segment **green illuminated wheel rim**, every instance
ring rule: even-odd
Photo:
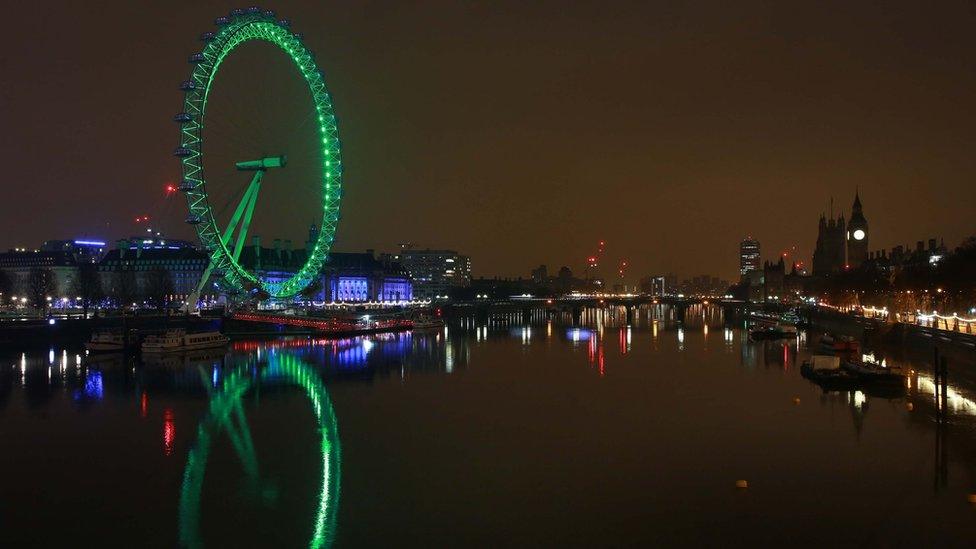
[[[243,367],[224,377],[219,389],[212,393],[207,415],[198,427],[196,442],[189,452],[183,475],[179,507],[179,532],[180,544],[185,547],[202,548],[204,543],[200,533],[200,505],[207,463],[213,438],[226,431],[241,460],[243,469],[248,476],[257,477],[257,459],[243,413],[242,398],[253,386],[254,380]],[[335,537],[341,480],[341,451],[336,417],[328,392],[313,368],[292,355],[272,352],[268,361],[268,367],[259,375],[262,381],[282,380],[302,388],[312,408],[320,436],[322,472],[320,481],[318,504],[309,536],[308,548],[316,549],[330,546]],[[207,375],[200,371],[204,384],[209,387]]]
[[[342,166],[337,124],[332,104],[321,71],[316,64],[311,53],[303,44],[301,35],[291,32],[288,20],[276,20],[273,12],[250,8],[246,10],[234,10],[229,17],[221,17],[216,20],[219,30],[200,37],[207,43],[202,51],[189,57],[194,67],[189,79],[180,84],[184,94],[184,111],[175,117],[181,126],[180,144],[174,154],[182,160],[181,190],[185,192],[189,209],[188,223],[195,225],[200,242],[209,254],[215,277],[221,279],[226,289],[241,292],[259,288],[272,297],[281,298],[293,296],[305,289],[319,273],[332,247],[338,222],[342,183]],[[311,92],[322,153],[320,178],[323,211],[319,235],[304,265],[289,279],[282,281],[265,280],[245,268],[236,260],[217,223],[208,195],[203,158],[203,129],[205,124],[207,99],[220,64],[236,47],[250,40],[268,41],[288,54],[302,75]]]

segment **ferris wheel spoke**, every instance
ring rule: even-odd
[[[228,197],[224,204],[218,210],[214,211],[215,219],[221,219],[236,199],[238,201],[243,200],[242,192],[245,192],[250,186],[242,186],[240,189]]]
[[[208,125],[212,125],[216,124],[217,128],[211,128],[216,131],[207,131],[214,137],[224,141],[227,141],[241,149],[248,149],[252,153],[260,148],[260,144],[252,136],[252,132],[242,126],[235,121],[230,119],[219,121],[221,119],[213,119],[217,122],[207,121]]]

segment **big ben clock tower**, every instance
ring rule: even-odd
[[[847,263],[852,269],[858,267],[866,260],[868,252],[868,223],[863,214],[862,207],[858,192],[856,192],[851,215],[847,228]]]

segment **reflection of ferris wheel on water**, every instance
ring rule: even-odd
[[[264,482],[260,474],[257,456],[244,409],[244,396],[264,382],[296,385],[304,390],[316,420],[316,431],[320,438],[321,477],[310,479],[309,485],[317,485],[318,500],[309,534],[308,548],[315,549],[330,546],[335,536],[341,483],[341,453],[337,422],[330,397],[316,370],[292,354],[271,350],[267,365],[258,375],[252,368],[237,368],[226,374],[218,388],[215,376],[212,390],[207,375],[201,370],[201,377],[210,397],[208,413],[198,427],[196,441],[189,453],[184,471],[179,504],[179,538],[182,546],[196,548],[204,546],[201,513],[205,475],[211,449],[219,435],[226,434],[238,456],[249,485],[262,486]]]
[[[212,277],[229,293],[262,292],[271,297],[291,297],[307,287],[319,272],[332,246],[339,216],[342,169],[337,124],[322,73],[314,61],[312,53],[303,45],[301,35],[291,32],[289,21],[276,19],[274,12],[253,8],[233,10],[229,16],[216,18],[217,31],[204,33],[200,39],[205,42],[204,49],[188,58],[193,67],[189,80],[182,81],[181,88],[185,94],[183,111],[174,117],[180,125],[180,144],[173,153],[182,162],[182,181],[179,187],[186,195],[189,211],[187,222],[195,227],[200,242],[210,256],[210,264],[189,304],[193,308],[205,282]],[[299,70],[311,93],[321,153],[319,172],[322,210],[321,228],[304,264],[293,276],[283,281],[265,279],[241,264],[240,258],[265,171],[274,168],[284,168],[286,161],[283,155],[236,163],[238,170],[253,172],[253,177],[225,228],[219,227],[208,193],[204,163],[203,131],[206,120],[207,99],[219,67],[228,55],[241,44],[253,40],[264,41],[275,45],[287,54]]]

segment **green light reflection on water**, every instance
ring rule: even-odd
[[[183,477],[179,509],[179,537],[181,546],[195,548],[205,547],[200,532],[200,504],[207,462],[212,440],[222,432],[226,432],[240,459],[246,475],[256,483],[258,471],[257,461],[242,406],[242,398],[253,386],[253,381],[245,368],[239,368],[224,377],[220,386],[211,392],[208,413],[198,426],[196,445],[189,451]],[[316,549],[330,546],[334,540],[340,491],[341,450],[335,414],[328,392],[314,369],[291,354],[273,351],[268,358],[268,366],[260,374],[260,381],[283,380],[302,388],[310,402],[321,437],[322,475],[318,506],[309,543],[309,548]],[[206,374],[201,370],[205,387],[210,387]]]

